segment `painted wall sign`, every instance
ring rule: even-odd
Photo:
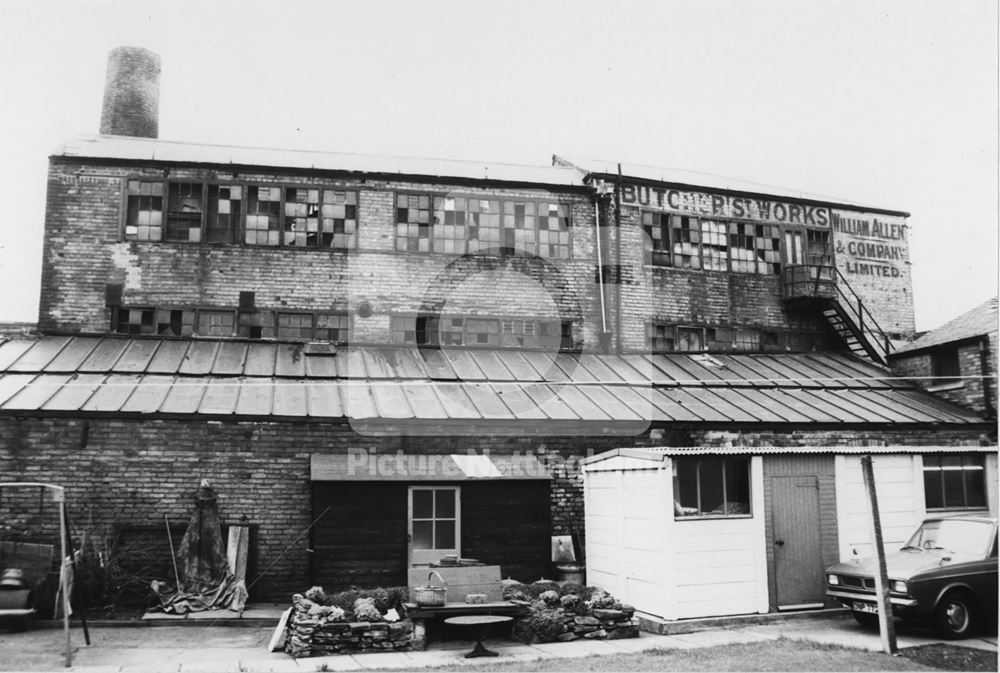
[[[899,333],[912,333],[914,326],[908,244],[908,225],[902,217],[861,212],[831,209],[830,222],[837,266],[855,292],[861,296],[884,330]]]
[[[723,218],[745,219],[820,227],[830,227],[830,210],[825,207],[802,205],[764,199],[738,197],[679,190],[624,182],[621,186],[621,201],[623,205],[645,206],[677,212]]]

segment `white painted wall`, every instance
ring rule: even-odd
[[[667,619],[759,613],[768,611],[766,554],[765,549],[762,459],[758,457],[751,458],[751,498],[753,517],[673,520],[672,464],[668,460],[658,464],[619,456],[585,467],[584,476],[588,583],[605,589],[641,611]]]

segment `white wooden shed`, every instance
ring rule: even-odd
[[[676,464],[673,456],[691,449],[620,449],[595,456],[584,462],[587,582],[604,588],[641,611],[668,620],[706,616],[768,612],[767,564],[763,516],[751,514],[764,512],[761,456],[749,457],[749,506],[747,515],[678,517],[674,516]]]
[[[996,446],[844,446],[836,447],[727,447],[621,448],[584,460],[587,583],[606,589],[643,612],[667,620],[824,607],[828,602],[824,592],[823,569],[834,562],[872,554],[869,506],[861,478],[860,456],[872,453],[886,550],[900,547],[923,518],[930,514],[963,512],[998,515],[998,459]]]

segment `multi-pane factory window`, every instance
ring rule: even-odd
[[[235,334],[235,312],[226,310],[204,310],[198,310],[196,334],[200,336],[231,336]]]
[[[158,335],[171,336],[188,336],[194,333],[196,324],[195,316],[197,312],[193,309],[182,309],[158,308],[156,311],[156,332]]]
[[[768,224],[757,224],[755,228],[755,248],[757,259],[757,272],[761,274],[779,274],[781,270],[781,256],[780,249],[781,229],[778,225]]]
[[[126,216],[124,235],[125,240],[144,241],[163,241],[163,183],[138,180],[127,180],[127,191]]]
[[[668,214],[645,211],[642,214],[642,226],[644,234],[644,248],[646,255],[647,263],[659,266],[670,266],[670,222]]]
[[[259,245],[278,246],[281,241],[281,212],[280,208],[281,200],[281,187],[250,186],[247,190],[247,198],[244,242],[250,245]]]
[[[671,215],[670,219],[673,256],[673,265],[680,268],[701,269],[700,241],[700,228],[697,218],[687,216]]]
[[[467,224],[470,219],[468,209],[470,200],[462,197],[434,197],[434,218],[432,232],[434,252],[457,254],[464,254],[467,248],[466,243],[468,237]]]
[[[659,324],[655,323],[646,323],[646,346],[649,351],[654,353],[671,352],[675,351],[675,340],[674,327],[670,325]]]
[[[202,183],[170,183],[168,190],[168,203],[165,234],[164,239],[168,241],[199,242],[201,238],[202,210]]]
[[[700,351],[705,349],[704,336],[704,331],[700,328],[677,327],[677,350],[682,351]]]
[[[204,240],[208,243],[223,243],[227,244],[236,242],[241,219],[241,209],[243,188],[239,185],[224,185],[210,184],[208,188],[207,211]]]
[[[432,218],[431,203],[431,197],[427,195],[416,195],[398,194],[396,200],[396,249],[401,251],[418,252],[431,252],[430,242]]]
[[[499,344],[499,321],[495,319],[465,318],[464,325],[463,345],[489,346],[494,346]]]
[[[283,235],[283,242],[285,246],[304,247],[318,247],[319,229],[319,208],[320,190],[316,188],[305,188],[287,187],[285,191]]]
[[[757,352],[761,351],[761,331],[757,329],[749,328],[750,329],[738,328],[733,331],[732,346],[734,350],[743,351]]]
[[[472,253],[484,251],[496,251],[500,248],[501,233],[500,200],[478,199],[468,199],[467,204],[467,218],[468,252]]]
[[[357,244],[357,193],[351,191],[323,190],[323,201],[321,211],[321,229],[318,244],[322,248],[353,249]]]
[[[113,331],[124,334],[155,334],[155,309],[146,307],[116,308],[113,314]]]
[[[544,203],[539,205],[538,222],[538,243],[540,256],[555,259],[570,259],[569,209],[567,205],[555,203]]]
[[[430,316],[391,316],[390,321],[390,342],[398,345],[473,346],[486,347],[556,349],[562,348],[567,335],[571,339],[571,325],[567,324],[565,329],[559,320],[481,317],[477,316],[450,316],[446,317]]]
[[[757,273],[757,251],[755,233],[755,225],[749,223],[729,222],[729,248],[732,272],[749,273]]]
[[[703,262],[702,268],[706,270],[723,271],[728,270],[728,262],[727,228],[725,222],[710,220],[701,220],[701,235]]]

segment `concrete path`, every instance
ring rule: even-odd
[[[182,673],[198,671],[208,673],[248,672],[363,671],[373,669],[411,670],[433,666],[479,662],[463,658],[471,648],[470,642],[435,643],[425,652],[325,656],[295,660],[286,654],[265,652],[273,628],[257,626],[223,626],[204,621],[196,624],[125,628],[103,626],[91,629],[92,646],[83,645],[83,632],[75,625],[70,636],[74,647],[72,671],[135,673],[170,671]],[[804,620],[786,619],[779,622],[737,627],[715,628],[674,635],[652,635],[644,633],[637,639],[525,645],[508,641],[490,640],[486,646],[501,653],[495,661],[526,661],[539,659],[584,657],[658,649],[697,649],[733,643],[766,642],[783,637],[878,651],[880,647],[878,635],[861,630],[850,617],[840,616]],[[60,628],[41,628],[25,633],[0,632],[0,671],[63,671],[65,637]],[[898,639],[901,648],[937,642],[929,633],[916,629],[902,629]],[[996,636],[960,641],[961,646],[997,651]]]

